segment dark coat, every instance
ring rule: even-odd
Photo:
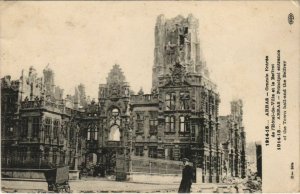
[[[190,193],[191,186],[193,181],[193,168],[191,166],[187,165],[188,166],[185,166],[182,172],[182,178],[178,192],[179,193]]]

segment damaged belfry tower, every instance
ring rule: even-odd
[[[155,30],[155,43],[152,88],[152,92],[158,92],[160,101],[159,104],[158,117],[161,122],[165,123],[165,126],[158,125],[163,128],[162,139],[165,158],[179,160],[185,157],[190,159],[198,167],[202,169],[202,182],[219,182],[221,177],[222,169],[222,155],[220,145],[218,138],[218,111],[220,99],[216,89],[216,84],[211,81],[209,77],[209,73],[201,51],[201,47],[198,35],[199,21],[190,14],[187,18],[180,16],[171,19],[167,19],[161,14],[157,19]]]
[[[205,61],[204,61],[200,47],[200,43],[198,35],[199,21],[190,14],[187,18],[181,16],[171,19],[166,19],[164,15],[159,15],[156,22],[155,31],[155,37],[154,60],[152,83],[153,87],[158,87],[159,77],[169,74],[170,76],[174,64],[179,63],[186,67],[186,71],[189,73],[198,73],[207,77],[209,76]]]

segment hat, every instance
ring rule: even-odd
[[[189,159],[187,158],[183,158],[183,162],[189,162]]]

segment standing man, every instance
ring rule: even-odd
[[[189,161],[187,158],[184,158],[183,161],[184,167],[182,173],[182,178],[179,189],[178,193],[190,193],[191,186],[193,181],[193,168],[190,166]]]

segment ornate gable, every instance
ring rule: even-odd
[[[121,83],[125,82],[125,78],[124,74],[121,69],[119,65],[117,64],[115,64],[112,69],[108,75],[107,80],[107,84],[110,85],[116,83],[120,84]]]
[[[111,98],[116,98],[122,96],[123,90],[123,86],[124,86],[126,82],[125,81],[125,77],[119,65],[115,64],[117,65],[114,65],[107,78],[108,94]]]

